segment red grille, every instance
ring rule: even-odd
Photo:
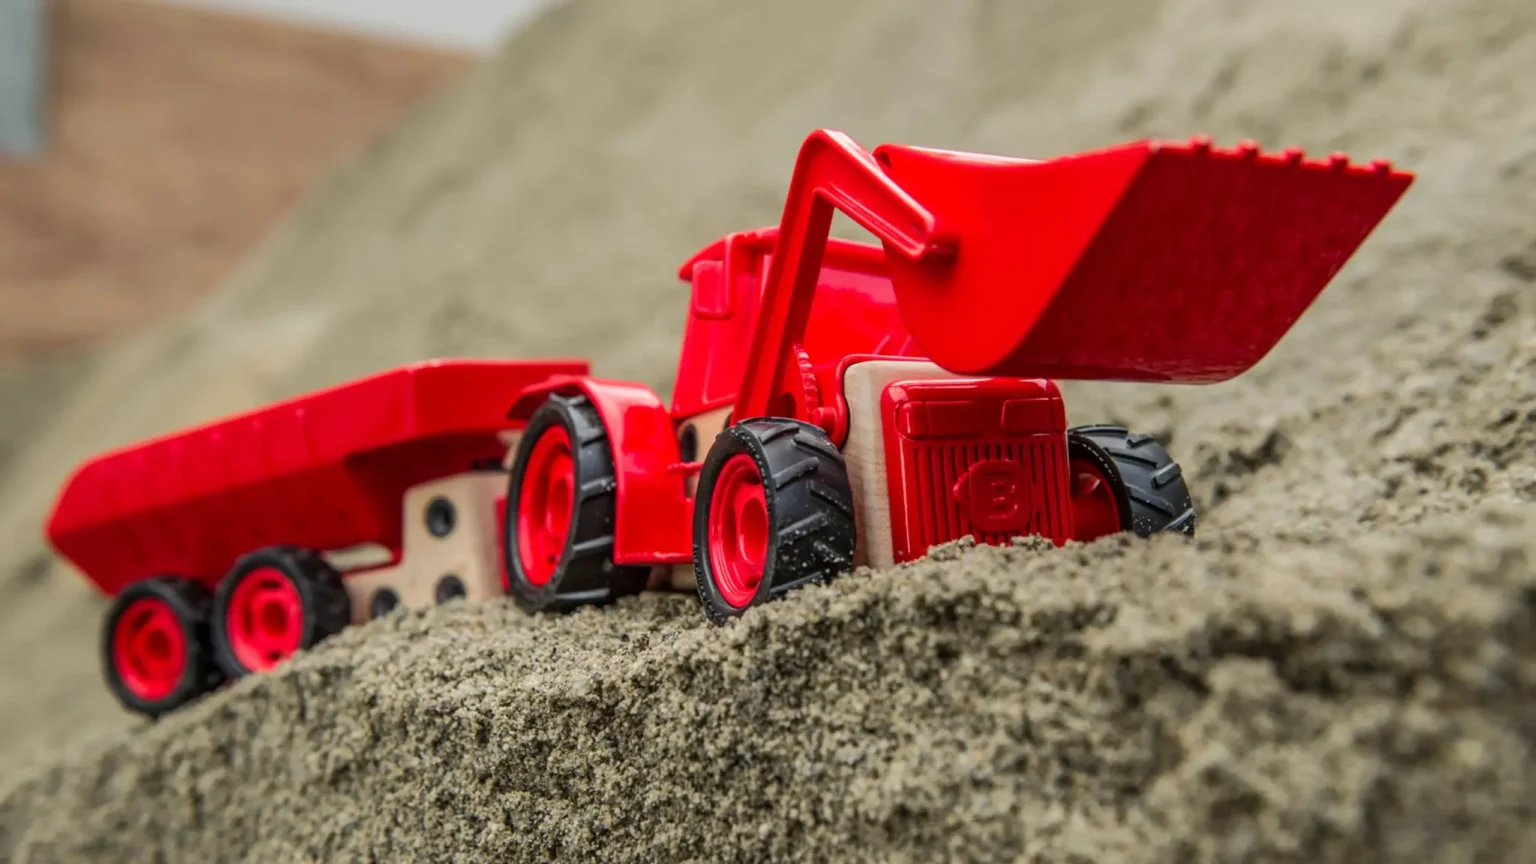
[[[1047,381],[1006,380],[907,382],[891,385],[884,397],[886,451],[894,552],[897,562],[922,557],[929,547],[970,535],[979,543],[1001,545],[1018,536],[1040,535],[1061,544],[1072,534],[1064,416],[1057,389]]]

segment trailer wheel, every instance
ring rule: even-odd
[[[1180,467],[1152,436],[1130,433],[1123,427],[1108,425],[1074,427],[1067,433],[1076,539],[1084,542],[1127,530],[1145,538],[1162,531],[1193,535],[1197,516]]]
[[[101,659],[109,690],[125,708],[155,719],[216,689],[225,681],[209,645],[209,591],[198,583],[173,577],[158,577],[129,584],[113,600],[101,630]]]
[[[156,577],[127,585],[115,598],[104,620],[102,651],[105,676],[112,693],[126,709],[151,717],[157,717],[176,709],[217,688],[225,678],[213,657],[209,637],[209,591],[195,582],[175,577]]]
[[[307,650],[344,629],[351,620],[350,601],[339,573],[319,556],[305,550],[288,547],[270,547],[248,554],[239,560],[218,586],[213,603],[213,644],[219,665],[231,679],[268,670],[302,650]]]
[[[603,604],[644,589],[651,568],[618,566],[612,562],[617,494],[613,456],[604,422],[587,396],[552,394],[530,419],[522,437],[510,472],[503,546],[509,594],[526,610],[568,610],[585,605]]]
[[[710,619],[719,625],[768,600],[776,599],[799,586],[829,580],[852,568],[856,539],[853,498],[843,457],[821,428],[792,419],[764,418],[730,426],[716,440],[701,467],[693,525],[694,569],[701,603]]]

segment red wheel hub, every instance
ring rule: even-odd
[[[296,586],[282,571],[268,566],[247,572],[233,589],[226,614],[226,634],[231,651],[242,666],[254,672],[269,670],[301,648],[303,629],[303,603]]]
[[[179,684],[185,672],[187,661],[187,645],[180,619],[169,603],[159,598],[148,597],[132,602],[118,619],[113,632],[112,656],[117,675],[127,689],[137,698],[148,701],[156,701],[170,696]]]
[[[1123,530],[1123,521],[1117,497],[1111,484],[1101,468],[1090,460],[1075,458],[1070,463],[1073,516],[1075,528],[1074,539],[1086,542]]]
[[[535,586],[545,586],[552,577],[564,552],[574,510],[576,489],[575,466],[570,439],[564,428],[554,426],[544,431],[536,443],[525,468],[519,495],[517,521],[519,560],[527,580]]]
[[[756,595],[763,577],[768,552],[770,527],[763,481],[756,463],[749,455],[740,454],[727,461],[714,487],[709,506],[709,556],[714,583],[724,602],[738,609],[746,608]]]

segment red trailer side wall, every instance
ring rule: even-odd
[[[213,586],[240,555],[266,545],[289,544],[322,551],[375,542],[399,555],[402,498],[407,488],[429,479],[469,470],[477,460],[501,460],[505,448],[498,433],[517,426],[505,414],[520,391],[555,374],[585,374],[588,364],[579,360],[527,361],[442,360],[406,366],[103,455],[85,463],[64,488],[50,520],[47,533],[56,550],[82,570],[104,593],[113,594],[130,582],[155,575],[178,575]]]

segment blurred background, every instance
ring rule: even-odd
[[[413,104],[486,51],[542,2],[283,2],[279,0],[202,0],[168,3],[103,0],[2,0],[0,8],[0,373],[12,379],[22,363],[65,364],[93,344],[185,307],[218,280],[322,173],[353,154]],[[0,432],[0,461],[24,413],[10,400]]]
[[[303,24],[326,26],[350,32],[418,43],[435,44],[460,50],[481,52],[493,49],[512,30],[554,0],[436,0],[430,3],[419,0],[179,0],[181,5],[200,6],[217,11],[240,12]]]

